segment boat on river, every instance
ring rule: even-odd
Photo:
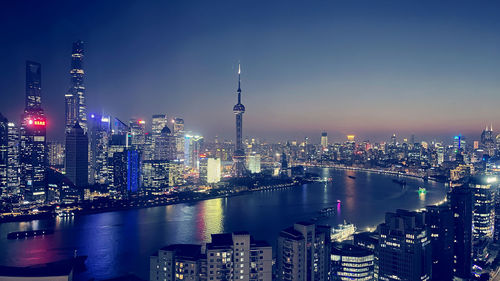
[[[339,224],[338,227],[336,227],[332,228],[331,233],[331,237],[332,241],[340,242],[348,239],[356,232],[356,228],[354,224],[345,222],[343,224]]]
[[[31,237],[43,236],[51,234],[55,233],[54,232],[54,231],[50,229],[42,229],[40,230],[34,230],[26,231],[14,232],[8,233],[7,238],[7,239],[12,240],[19,239],[23,239]]]

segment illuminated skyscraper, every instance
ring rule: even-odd
[[[493,237],[494,219],[494,199],[492,181],[487,176],[478,176],[471,179],[469,186],[473,191],[474,195],[473,229],[473,234],[474,240]]]
[[[87,112],[85,92],[83,63],[84,53],[84,41],[77,41],[73,43],[71,66],[70,72],[71,78],[71,84],[70,88],[65,96],[66,112],[66,134],[70,131],[77,121],[85,132],[87,132]]]
[[[160,135],[155,137],[154,156],[153,158],[156,160],[168,160],[170,161],[176,159],[176,141],[175,137],[171,132],[167,125],[161,130]]]
[[[137,191],[140,186],[140,154],[137,150],[129,149],[121,152],[117,152],[113,153],[112,164],[113,162],[113,191],[122,196],[126,196],[132,193]]]
[[[7,180],[8,160],[8,120],[0,113],[0,195],[5,194],[7,190]]]
[[[184,164],[189,167],[196,169],[199,169],[199,156],[204,142],[204,138],[202,136],[186,134],[184,139],[185,143],[184,152]]]
[[[176,142],[177,158],[179,160],[184,159],[184,149],[185,145],[184,128],[184,120],[181,118],[175,118],[173,122],[173,133],[176,138]]]
[[[201,154],[199,158],[199,173],[200,183],[207,184],[216,183],[220,182],[221,176],[221,163],[220,158],[207,157],[205,154]]]
[[[91,113],[89,121],[89,128],[88,132],[89,144],[89,182],[92,184],[97,183],[104,184],[108,182],[112,172],[108,169],[108,159],[109,147],[111,136],[111,125],[109,116],[102,116]]]
[[[473,223],[474,195],[471,188],[464,186],[462,187],[457,187],[453,188],[450,194],[450,202],[453,215],[454,235],[453,258],[453,276],[458,280],[469,280],[471,275],[472,261],[472,236]]]
[[[47,161],[46,138],[46,121],[41,104],[41,64],[34,62],[26,61],[26,106],[22,118],[22,122],[20,130],[20,187],[26,201],[45,201],[46,197],[46,171]]]
[[[162,132],[166,126],[170,134],[170,130],[168,127],[168,120],[166,114],[156,114],[152,116],[152,134],[146,140],[147,145],[148,149],[144,152],[148,155],[143,155],[149,160],[158,159],[154,154],[157,150],[156,146],[159,141],[161,141],[162,136]],[[174,152],[173,160],[177,155],[175,138],[173,141],[174,149],[173,154]]]
[[[386,213],[385,222],[379,225],[378,229],[379,235],[379,242],[377,247],[378,259],[378,272],[375,273],[376,280],[391,280],[426,281],[431,279],[432,261],[430,240],[424,221],[423,214],[404,210],[397,210],[396,213]]]
[[[145,160],[142,164],[141,172],[142,176],[142,180],[141,183],[143,188],[150,193],[159,193],[163,192],[168,191],[169,181],[169,168],[170,164],[168,160]]]
[[[26,92],[25,111],[41,111],[41,65],[38,63],[30,61],[26,61]]]
[[[131,137],[131,144],[135,146],[136,148],[140,148],[140,150],[145,143],[146,137],[145,139],[146,129],[146,121],[141,119],[136,119],[132,118],[129,122],[129,125]]]
[[[327,132],[322,132],[321,137],[321,145],[323,149],[327,148],[328,146],[328,139]]]
[[[8,191],[16,195],[19,191],[19,186],[20,182],[19,173],[19,155],[20,151],[19,144],[19,128],[12,122],[8,122],[8,158],[7,181]]]
[[[64,143],[55,141],[52,141],[47,143],[48,158],[48,164],[53,168],[62,170],[64,168],[65,162],[65,147]]]
[[[184,131],[184,120],[181,118],[175,118],[174,120],[173,133],[176,134],[183,133]]]
[[[238,88],[237,92],[238,96],[238,103],[233,107],[233,111],[236,116],[236,139],[235,150],[233,156],[233,162],[232,173],[234,177],[241,177],[246,174],[245,159],[245,152],[243,147],[242,138],[242,131],[243,115],[245,111],[245,106],[241,102],[241,94],[240,79],[241,69],[239,65],[238,72]]]
[[[261,155],[254,152],[255,153],[253,153],[247,157],[247,166],[250,172],[253,173],[260,173],[261,171]]]
[[[152,131],[153,139],[155,136],[159,136],[164,127],[168,125],[168,121],[167,116],[166,114],[156,114],[152,116]]]
[[[373,252],[367,249],[347,243],[337,243],[332,247],[331,260],[331,275],[330,280],[339,281],[349,280],[358,281],[364,281],[373,280],[374,266],[374,262],[375,258]]]

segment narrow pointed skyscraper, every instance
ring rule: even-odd
[[[233,107],[233,111],[236,116],[236,139],[235,150],[233,156],[233,160],[232,173],[233,177],[241,177],[246,174],[245,159],[246,158],[245,151],[243,147],[242,138],[242,125],[243,115],[245,111],[245,106],[241,102],[241,78],[240,80],[241,72],[241,68],[239,64],[238,69],[238,88],[237,92],[238,96],[238,103]]]
[[[65,96],[66,110],[66,133],[69,133],[76,123],[78,122],[83,130],[87,133],[87,113],[85,92],[83,63],[84,53],[84,42],[79,40],[73,43],[71,59],[71,67],[70,71],[71,79],[71,84],[70,88]]]

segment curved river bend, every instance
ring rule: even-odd
[[[429,182],[425,183],[419,179],[406,178],[408,185],[404,188],[392,180],[396,177],[376,173],[327,169],[310,169],[324,176],[333,178],[332,182],[311,184],[279,190],[256,192],[236,197],[213,199],[199,202],[81,216],[73,219],[60,219],[0,224],[0,265],[23,266],[33,264],[50,262],[71,257],[75,248],[80,254],[89,256],[87,263],[88,270],[74,279],[85,280],[92,278],[99,280],[129,273],[133,273],[148,280],[149,256],[163,246],[173,243],[198,243],[209,240],[212,233],[230,232],[240,230],[248,230],[255,238],[266,240],[274,246],[280,230],[298,221],[310,219],[317,216],[320,209],[333,206],[337,208],[336,214],[318,221],[323,224],[337,225],[345,220],[352,222],[360,229],[374,226],[384,220],[385,213],[400,208],[414,210],[442,201],[446,194],[446,188],[442,183]],[[7,232],[52,228],[56,232],[49,236],[22,240],[6,240]],[[426,186],[427,194],[423,196],[418,194],[418,186]],[[338,207],[337,200],[341,200],[342,204]]]

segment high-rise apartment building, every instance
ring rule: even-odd
[[[212,234],[212,241],[204,247],[199,245],[185,244],[170,245],[159,250],[158,253],[150,257],[150,280],[188,280],[192,281],[205,280],[217,281],[221,280],[232,281],[240,280],[247,281],[263,281],[272,280],[272,248],[267,242],[255,240],[248,232],[233,232],[235,233]]]
[[[328,280],[330,269],[330,259],[331,248],[330,227],[326,226],[318,226],[312,223],[306,222],[299,222],[290,227],[285,229],[280,232],[278,239],[276,257],[278,280],[309,281],[324,281]]]

